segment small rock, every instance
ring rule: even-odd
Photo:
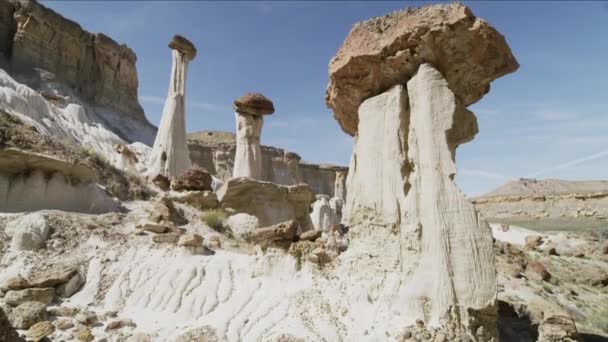
[[[4,292],[8,292],[10,290],[21,290],[30,287],[30,286],[27,280],[20,275],[18,275],[8,279],[0,289]]]
[[[77,321],[82,324],[87,326],[91,326],[97,324],[99,321],[98,316],[93,312],[89,311],[85,311],[80,313],[77,317]]]
[[[547,281],[551,279],[551,275],[546,268],[542,262],[538,261],[533,261],[528,264],[526,268],[526,273],[529,277],[529,278],[540,281],[540,280]]]
[[[163,243],[176,244],[180,237],[180,235],[176,233],[168,233],[164,234],[154,235],[152,238],[153,242],[158,243]]]
[[[153,222],[149,220],[144,219],[137,224],[136,227],[143,230],[148,231],[159,234],[163,233],[169,229],[166,225]]]
[[[199,247],[203,245],[203,237],[198,234],[192,233],[191,233],[180,236],[178,242],[178,246],[182,246],[184,247],[188,246],[193,247]]]
[[[64,331],[70,329],[74,327],[74,323],[69,320],[65,319],[60,319],[56,321],[56,325],[57,329]]]
[[[74,338],[82,342],[90,342],[94,340],[94,337],[92,333],[89,328],[80,326],[82,327],[80,327],[76,328],[73,333]]]
[[[81,273],[76,273],[67,283],[59,285],[56,289],[57,295],[62,298],[66,298],[70,297],[78,291],[84,285],[85,279],[79,274]]]
[[[108,323],[105,329],[106,332],[111,330],[115,330],[120,329],[124,327],[136,327],[136,325],[132,320],[128,319],[123,319],[114,321]]]
[[[72,317],[76,315],[79,311],[79,309],[75,307],[61,306],[57,307],[50,307],[48,310],[49,314],[53,316],[62,317]]]
[[[157,174],[152,180],[152,183],[159,187],[160,189],[164,191],[168,191],[170,188],[170,183],[169,179],[165,176],[161,174]]]
[[[42,274],[34,279],[29,281],[31,287],[42,288],[50,287],[54,287],[68,282],[72,277],[78,273],[78,269],[71,267],[65,267],[67,268],[56,269],[52,269]]]
[[[47,321],[43,321],[35,324],[30,327],[25,333],[29,341],[37,342],[50,335],[55,331],[55,327],[51,322]]]
[[[221,248],[221,242],[220,237],[216,235],[212,235],[206,239],[207,243],[208,246],[214,248]]]
[[[538,235],[531,235],[525,237],[525,249],[528,250],[533,250],[537,247],[542,244],[542,237]]]
[[[30,288],[22,290],[14,291],[7,291],[5,298],[6,303],[12,306],[17,306],[23,303],[31,301],[40,302],[46,305],[51,303],[55,297],[55,288]]]
[[[322,230],[309,230],[309,231],[302,233],[299,237],[300,240],[307,241],[314,241],[321,237],[322,233]]]
[[[18,329],[28,329],[36,323],[47,320],[48,316],[46,309],[46,305],[42,303],[38,302],[25,302],[13,309],[10,315],[10,320],[13,326]]]

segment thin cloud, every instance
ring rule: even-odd
[[[608,157],[608,149],[597,153],[580,158],[569,161],[565,163],[559,164],[552,167],[537,171],[536,173],[532,174],[531,178],[535,178],[545,173],[559,170],[586,163],[592,161],[606,157]]]
[[[470,177],[476,177],[488,179],[493,180],[499,180],[504,181],[512,179],[512,177],[508,177],[508,176],[497,173],[482,170],[474,169],[470,169],[465,168],[458,170],[458,171],[457,175],[461,176]]]

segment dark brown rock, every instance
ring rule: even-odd
[[[199,191],[212,190],[212,177],[210,173],[206,170],[202,168],[197,166],[193,166],[180,176],[172,178],[171,183],[171,188],[176,191],[182,191],[186,190],[191,191]]]
[[[198,52],[192,42],[180,35],[174,35],[168,46],[169,48],[177,50],[184,54],[189,60],[193,60]]]
[[[274,106],[272,102],[267,98],[263,95],[259,93],[247,93],[234,101],[234,110],[241,114],[257,115],[258,116],[265,115],[269,115],[274,113]]]
[[[159,187],[160,189],[164,191],[168,191],[170,188],[170,180],[165,176],[161,174],[157,174],[152,180],[152,183]]]
[[[284,240],[288,241],[292,241],[295,239],[298,227],[298,224],[296,220],[291,220],[268,227],[263,228],[259,228],[247,233],[243,236],[245,240],[263,246],[267,246],[276,241]]]

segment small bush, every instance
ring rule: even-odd
[[[210,210],[206,210],[202,212],[201,217],[203,221],[211,228],[215,230],[220,232],[224,230],[223,223],[227,216],[223,210],[219,209],[212,209]]]

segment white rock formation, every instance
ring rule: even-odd
[[[339,223],[339,220],[335,212],[331,209],[330,202],[327,196],[323,195],[317,195],[317,199],[312,205],[312,211],[310,215],[311,219],[313,225],[315,230],[325,230],[335,224]]]
[[[339,224],[342,220],[342,214],[344,203],[344,202],[343,198],[339,197],[334,197],[329,200],[329,204],[338,221]]]
[[[428,64],[423,64],[407,84],[409,103],[409,128],[407,132],[407,160],[411,163],[407,180],[409,189],[406,193],[403,211],[405,215],[401,225],[401,247],[405,285],[403,292],[409,309],[431,325],[437,326],[450,321],[460,322],[469,330],[473,331],[479,317],[471,317],[475,310],[486,311],[481,316],[490,314],[497,296],[492,233],[486,222],[480,219],[472,204],[457,187],[453,180],[456,170],[454,155],[457,142],[451,141],[448,136],[455,126],[464,126],[469,118],[475,120],[473,114],[458,104],[447,82],[439,72]]]
[[[263,117],[244,114],[240,114],[235,112],[237,137],[236,140],[236,150],[234,166],[233,177],[247,177],[260,180],[262,173],[262,157],[260,147],[260,141],[261,131],[263,124]]]
[[[187,143],[185,117],[185,87],[188,62],[194,58],[196,50],[192,44],[181,36],[175,36],[169,45],[172,50],[172,67],[168,93],[154,145],[150,154],[148,164],[149,164],[148,175],[162,174],[168,177],[178,176],[187,170],[191,165]]]
[[[29,250],[36,250],[44,246],[45,242],[48,238],[50,231],[46,218],[39,213],[31,213],[17,219],[8,223],[5,230],[8,236],[12,236],[11,245],[11,249],[16,251]]]
[[[233,173],[233,178],[242,177],[246,177],[258,180],[262,180],[262,155],[260,147],[260,139],[263,122],[263,115],[271,115],[274,111],[274,107],[271,101],[261,94],[255,93],[247,93],[234,102],[236,125],[236,149]]]
[[[253,231],[260,226],[258,218],[255,216],[244,213],[237,213],[227,218],[226,223],[228,227],[236,237],[241,238],[245,235]]]
[[[335,197],[340,198],[344,200],[346,200],[346,184],[347,172],[343,171],[336,171],[335,177],[334,196]]]

